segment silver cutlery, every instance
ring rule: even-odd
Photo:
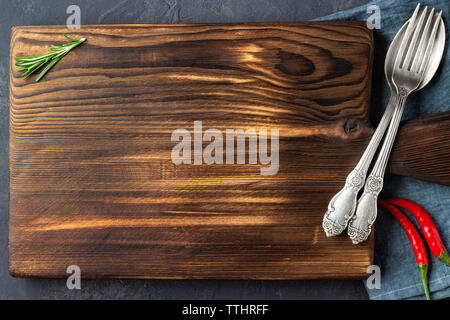
[[[384,114],[374,134],[358,164],[347,177],[345,185],[331,200],[323,220],[323,227],[328,237],[337,235],[343,232],[355,213],[358,193],[364,185],[368,169],[380,142],[396,110],[399,104],[404,104],[404,98],[398,95],[399,90],[393,81],[394,70],[398,70],[397,57],[401,56],[399,62],[406,60],[404,56],[398,53],[407,53],[407,49],[411,48],[408,60],[417,61],[413,56],[414,46],[408,46],[411,36],[415,37],[415,43],[420,35],[412,32],[423,28],[424,14],[421,15],[422,22],[420,27],[416,19],[420,4],[416,8],[412,17],[399,31],[390,45],[385,62],[385,74],[390,90],[390,98]],[[430,50],[422,53],[422,62],[431,54],[432,63],[421,66],[423,80],[419,82],[416,91],[425,86],[431,79],[436,71],[442,56],[445,40],[445,31],[443,31],[443,21],[436,38],[436,50]],[[367,223],[361,228],[362,224],[361,219],[354,219],[350,235],[355,241],[363,238],[365,234],[370,233],[370,227],[376,216],[376,196],[375,199],[375,216],[372,212],[367,215]],[[427,39],[422,31],[419,43],[422,49],[426,39],[431,40],[431,33]],[[371,190],[379,180],[371,179],[371,183],[366,183],[367,191]],[[380,158],[380,170],[384,172],[382,159],[388,158],[388,154]],[[392,141],[395,137],[394,127],[391,131]],[[434,14],[434,8],[428,17],[432,18]],[[432,27],[436,26],[436,21],[441,20],[439,15]],[[388,143],[385,148],[387,153],[390,148]],[[431,23],[430,19],[427,19],[428,27]],[[359,217],[364,218],[362,213]],[[377,189],[382,187],[382,183]],[[370,225],[368,230],[366,225]],[[398,118],[399,109],[396,118]]]
[[[430,12],[426,7],[421,13],[418,22],[415,24],[418,14],[419,5],[410,20],[406,31],[395,59],[392,80],[397,92],[397,102],[388,131],[377,159],[372,171],[366,181],[363,194],[358,201],[355,215],[350,220],[348,226],[348,234],[355,245],[366,240],[371,232],[371,228],[377,216],[377,198],[382,189],[385,170],[407,99],[409,95],[419,90],[424,80],[428,64],[439,65],[441,58],[437,59],[431,59],[437,32],[439,28],[444,32],[444,28],[440,28],[442,21],[441,16],[442,12],[436,15],[433,8]]]

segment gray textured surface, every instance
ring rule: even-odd
[[[65,24],[67,18],[66,9],[71,3],[81,6],[81,24],[114,23],[171,23],[289,21],[306,20],[366,3],[366,0],[225,0],[109,0],[87,1],[37,0],[1,0],[0,27],[0,221],[0,299],[238,299],[366,299],[367,295],[361,281],[328,280],[306,281],[237,281],[187,280],[89,280],[82,281],[82,290],[68,290],[64,279],[15,279],[8,274],[8,250],[7,246],[8,226],[8,102],[8,80],[10,27],[14,25],[40,25]]]

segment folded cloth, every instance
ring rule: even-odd
[[[364,281],[370,299],[425,299],[421,280],[411,246],[405,233],[398,222],[385,210],[379,207],[378,217],[375,226],[375,264],[379,266],[381,271],[381,289],[369,289]],[[393,38],[403,24],[413,13],[417,2],[406,0],[378,0],[369,2],[365,5],[316,19],[317,20],[367,20],[373,13],[368,7],[374,5],[380,7],[381,22],[380,29],[374,29],[374,57],[371,111],[371,117],[374,124],[378,123],[386,106],[389,95],[389,89],[384,76],[384,61],[387,50]],[[421,205],[431,216],[438,228],[445,244],[450,248],[450,187],[424,182],[410,178],[391,175],[386,175],[382,192],[379,198],[396,197],[407,198]],[[449,10],[450,2],[446,0],[422,0],[421,7],[433,7],[437,10],[443,10],[443,17],[446,24],[446,49],[439,69],[431,82],[423,89],[409,98],[404,112],[403,119],[413,118],[429,114],[450,110],[450,54],[448,48],[448,40]],[[450,297],[450,267],[432,256],[429,251],[430,264],[429,277],[429,287],[432,299],[440,299]],[[418,226],[413,217],[408,212],[404,211],[413,222]]]

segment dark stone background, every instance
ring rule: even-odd
[[[368,0],[198,0],[68,0],[0,0],[0,184],[0,299],[367,299],[367,295],[361,281],[339,280],[277,281],[226,281],[204,280],[82,280],[82,290],[67,290],[65,279],[18,279],[10,276],[8,270],[8,154],[9,92],[8,83],[10,27],[14,25],[42,25],[65,24],[67,19],[66,8],[73,3],[81,8],[81,24],[134,23],[175,23],[228,22],[292,21],[307,20],[363,4]]]

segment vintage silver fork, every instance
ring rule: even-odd
[[[410,94],[418,90],[425,76],[425,71],[428,65],[436,38],[436,34],[441,24],[441,19],[442,11],[436,16],[433,8],[429,13],[426,7],[421,14],[418,22],[413,30],[405,35],[395,60],[392,76],[392,80],[397,91],[398,101],[387,133],[376,162],[371,173],[367,179],[364,188],[364,192],[358,201],[355,215],[349,220],[348,229],[348,234],[355,245],[367,239],[377,215],[377,198],[383,187],[383,179],[386,167],[404,109],[406,100]],[[417,14],[417,8],[415,12],[409,23],[413,24]]]

